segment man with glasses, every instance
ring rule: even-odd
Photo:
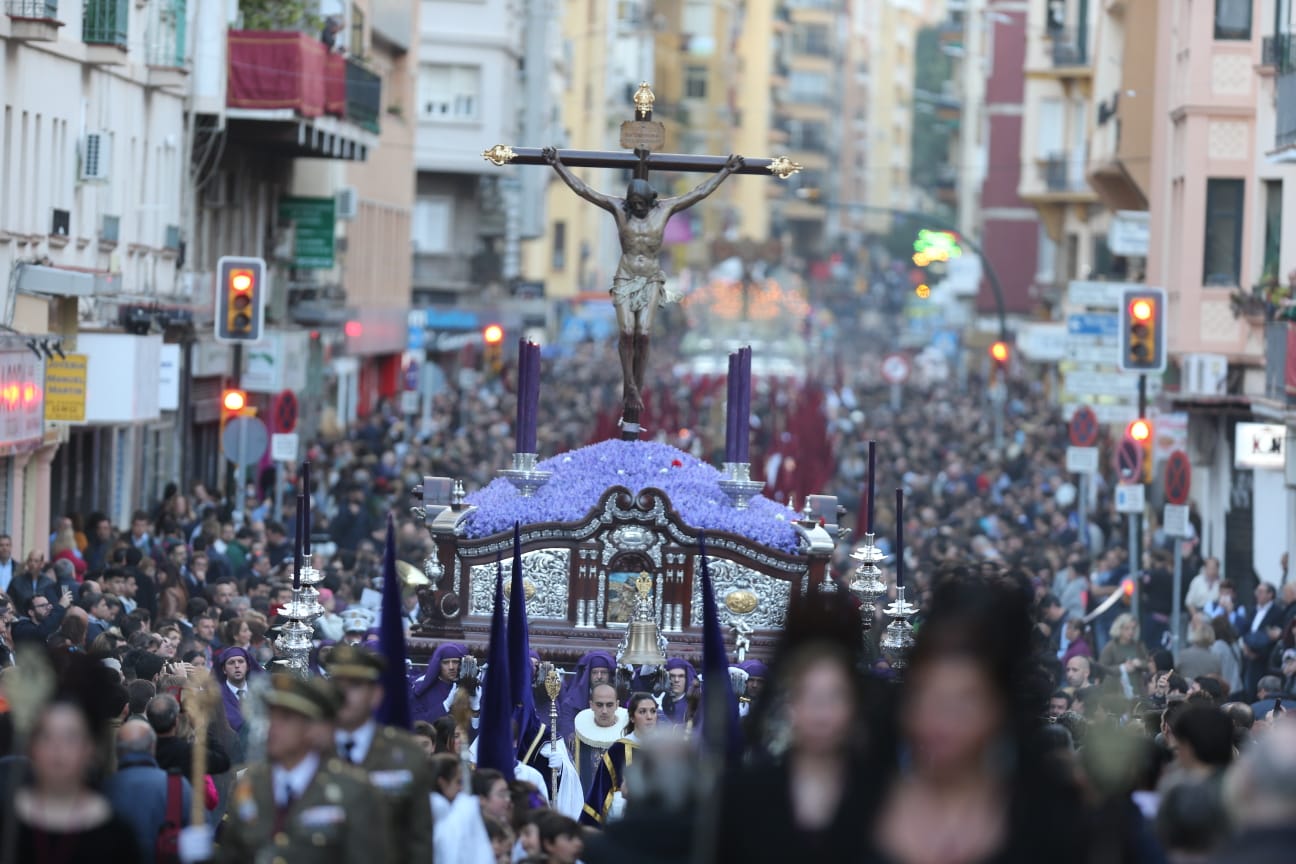
[[[44,644],[51,635],[58,630],[66,613],[72,602],[71,591],[64,590],[57,604],[53,603],[41,593],[28,598],[24,611],[24,616],[14,621],[11,627],[11,635],[15,646],[21,642],[37,642]]]

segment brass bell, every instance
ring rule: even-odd
[[[661,666],[666,663],[666,659],[659,645],[656,621],[649,620],[635,620],[630,623],[626,650],[620,660],[620,664],[634,666]]]

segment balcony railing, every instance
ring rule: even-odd
[[[1278,73],[1296,71],[1296,37],[1291,34],[1281,34],[1264,37],[1262,44],[1262,66],[1275,68]]]
[[[349,58],[346,62],[346,80],[345,118],[376,134],[379,130],[378,120],[381,108],[381,78]]]
[[[129,0],[85,0],[83,12],[83,41],[88,44],[114,45],[123,49],[127,47],[129,9]]]
[[[1068,30],[1053,32],[1051,51],[1052,64],[1056,68],[1082,67],[1089,65],[1087,41],[1082,38],[1084,34]]]
[[[1082,172],[1077,172],[1073,170],[1072,160],[1065,157],[1054,157],[1044,160],[1040,165],[1041,178],[1048,192],[1088,192],[1089,188]]]
[[[1276,118],[1275,128],[1276,134],[1276,148],[1296,147],[1296,71],[1288,71],[1278,76],[1277,81]]]
[[[369,131],[378,132],[381,107],[381,79],[357,63],[330,51],[317,38],[295,31],[229,31],[229,79],[227,91],[227,107],[235,109],[268,110],[290,109],[302,117],[334,116],[345,119]]]
[[[5,13],[12,18],[58,21],[58,0],[5,0]]]
[[[1290,351],[1296,350],[1296,325],[1285,321],[1270,321],[1265,323],[1265,396],[1291,407],[1296,405],[1296,393],[1291,388],[1296,382],[1289,380],[1289,367],[1288,356]]]

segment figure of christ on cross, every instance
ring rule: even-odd
[[[746,163],[742,156],[730,155],[716,174],[681,196],[660,200],[647,180],[635,179],[630,182],[624,199],[598,193],[575,176],[562,161],[554,147],[542,149],[544,159],[577,195],[612,214],[616,222],[622,253],[610,290],[615,308],[620,332],[618,346],[623,375],[623,424],[637,426],[643,407],[642,398],[653,323],[657,308],[680,298],[665,288],[665,275],[658,261],[666,225],[671,216],[690,207],[713,193],[729,175],[741,170]]]

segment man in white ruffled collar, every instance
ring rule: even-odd
[[[579,769],[582,786],[588,790],[604,753],[622,736],[622,732],[628,721],[627,710],[617,704],[617,690],[609,684],[598,684],[592,690],[589,707],[576,714],[572,739],[573,760]]]

